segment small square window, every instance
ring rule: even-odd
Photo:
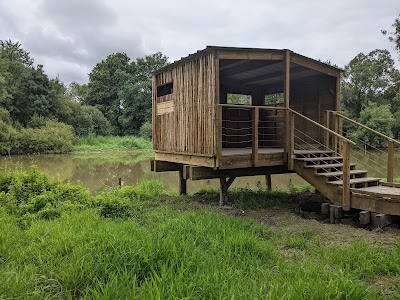
[[[157,87],[157,97],[166,96],[164,95],[172,94],[173,92],[173,82],[171,82],[166,84],[158,86]]]

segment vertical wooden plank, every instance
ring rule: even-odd
[[[284,133],[284,144],[283,142],[284,150],[284,161],[286,162],[288,161],[289,133],[290,129],[289,126],[289,112],[288,110],[290,106],[290,51],[288,50],[284,50],[284,103],[286,110],[285,109],[284,128],[285,126]]]
[[[252,158],[253,166],[258,166],[258,134],[259,114],[259,107],[254,107],[252,113],[253,113],[252,120]]]
[[[387,182],[393,182],[394,176],[394,143],[392,140],[388,140],[388,144],[387,153],[388,157],[387,158]]]
[[[350,210],[351,206],[350,191],[350,156],[351,146],[349,142],[345,141],[343,141],[343,185],[342,204],[343,210],[347,211]]]
[[[290,131],[288,155],[288,168],[289,170],[293,170],[294,168],[294,157],[293,159],[294,153],[294,127],[295,129],[294,122],[294,114],[292,113],[290,113],[290,124],[289,122],[290,127]]]
[[[330,135],[329,131],[325,131],[325,145],[329,150],[330,148],[330,143],[329,138],[330,140]],[[330,128],[330,113],[329,111],[325,111],[325,119],[326,123],[325,125],[329,130]]]

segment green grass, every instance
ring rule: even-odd
[[[143,149],[151,149],[152,145],[150,140],[141,137],[129,136],[125,136],[121,137],[117,136],[87,136],[85,137],[79,137],[74,143],[72,149],[73,152],[80,151],[89,151],[87,152],[96,151],[121,151]]]
[[[143,182],[136,186],[105,192],[95,197],[88,195],[83,188],[49,181],[38,171],[0,174],[0,299],[41,299],[221,299],[398,299],[400,295],[400,243],[383,247],[372,246],[362,239],[345,245],[325,244],[313,229],[307,227],[292,231],[284,227],[271,227],[261,224],[253,219],[227,216],[214,209],[188,203],[183,198],[166,196],[159,182]],[[394,285],[389,294],[384,294],[372,284],[380,277]],[[49,218],[40,212],[52,209],[60,212]],[[49,205],[38,206],[38,197],[48,200]],[[30,222],[21,225],[21,217],[31,216]]]

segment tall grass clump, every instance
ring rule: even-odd
[[[151,141],[145,138],[132,136],[125,136],[121,137],[115,136],[85,136],[77,138],[73,146],[73,151],[110,151],[121,150],[125,151],[128,150],[147,149],[151,149]]]

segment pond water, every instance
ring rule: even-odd
[[[150,161],[152,153],[142,151],[67,154],[55,155],[23,155],[7,157],[0,157],[0,168],[14,170],[26,170],[33,165],[37,165],[40,171],[47,173],[52,178],[59,178],[64,181],[75,183],[79,182],[93,193],[98,193],[104,188],[117,186],[120,177],[125,185],[134,185],[142,180],[157,179],[161,181],[167,191],[178,191],[178,172],[155,173],[150,171]],[[386,169],[386,152],[375,151],[361,152],[352,151],[352,161],[357,163],[357,168],[369,170],[368,176],[385,177]],[[281,175],[272,175],[272,183],[273,189],[281,189],[286,190],[292,186],[306,183],[296,174],[283,174]],[[265,188],[265,176],[260,176],[236,178],[232,187],[248,187],[255,189],[260,186]],[[188,192],[192,193],[201,188],[212,187],[219,187],[219,180],[202,180],[198,181],[188,181]],[[396,151],[394,167],[396,177],[400,176],[400,152]]]

